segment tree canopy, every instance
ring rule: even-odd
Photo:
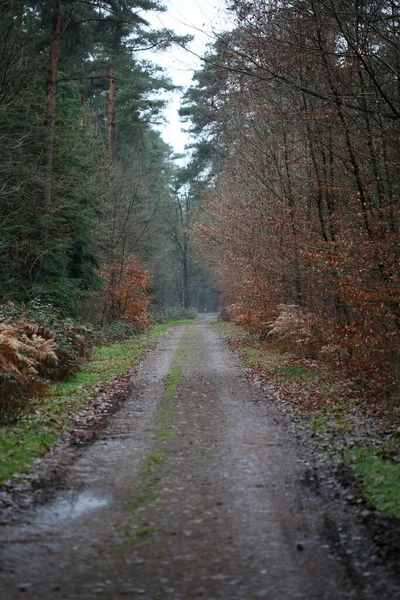
[[[312,0],[273,2],[247,2],[239,0],[228,3],[236,18],[236,28],[218,39],[206,57],[203,68],[195,77],[196,85],[187,93],[182,115],[191,121],[195,147],[192,170],[209,177],[209,184],[202,194],[202,213],[197,225],[197,238],[224,294],[230,313],[253,331],[272,335],[276,323],[285,323],[284,338],[314,355],[323,355],[336,364],[347,364],[355,374],[372,375],[389,386],[396,385],[399,354],[399,157],[399,12],[397,3],[376,1],[363,2]]]

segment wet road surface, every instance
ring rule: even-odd
[[[305,472],[304,448],[294,439],[290,429],[282,425],[278,409],[258,390],[246,382],[236,358],[226,347],[217,329],[206,319],[194,325],[174,327],[148,356],[139,369],[134,393],[109,420],[97,441],[88,447],[70,450],[76,454],[61,488],[47,504],[19,515],[19,520],[1,527],[0,597],[6,599],[53,600],[142,598],[148,600],[254,600],[261,598],[269,600],[306,600],[395,598],[381,589],[379,581],[363,583],[332,550],[326,535],[326,519],[335,520],[335,504],[328,504],[301,482]]]

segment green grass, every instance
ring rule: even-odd
[[[140,526],[134,523],[128,523],[118,529],[124,540],[119,542],[114,550],[116,555],[125,556],[135,551],[139,543],[150,538],[159,531],[157,528],[146,525]],[[155,546],[152,544],[153,550]]]
[[[164,441],[174,438],[173,434],[169,429],[169,425],[173,416],[173,399],[182,380],[183,374],[184,352],[180,347],[175,355],[167,381],[162,405],[157,415],[155,423],[155,431],[158,438]],[[137,488],[134,493],[134,498],[127,503],[127,507],[133,511],[141,507],[149,504],[155,501],[157,497],[155,486],[155,478],[168,456],[163,452],[151,452],[144,460],[139,473]],[[187,330],[185,327],[185,335]]]
[[[138,484],[132,500],[127,502],[127,508],[133,511],[143,506],[145,506],[153,502],[158,498],[155,489],[155,478],[159,470],[164,463],[167,457],[166,453],[160,452],[157,453],[151,453],[145,458],[138,477]]]
[[[361,486],[363,494],[367,501],[381,512],[400,519],[400,463],[396,463],[392,461],[384,459],[371,452],[361,451],[352,455],[352,459],[355,472],[362,475],[362,482]]]
[[[158,476],[160,470],[167,459],[167,454],[163,452],[152,452],[145,457],[136,480],[135,488],[132,494],[132,499],[126,503],[127,510],[133,513],[133,523],[131,516],[128,524],[125,524],[124,534],[127,538],[119,550],[124,553],[131,551],[135,548],[139,540],[152,535],[156,531],[151,527],[147,526],[139,527],[135,524],[135,511],[158,500],[157,488]],[[182,380],[184,355],[180,348],[174,358],[170,372],[168,376],[162,404],[155,421],[155,431],[159,440],[165,441],[173,438],[173,434],[169,429],[169,425],[173,416],[173,399]]]
[[[149,526],[140,526],[142,527],[138,527],[135,533],[136,533],[136,537],[139,539],[146,537],[153,534],[157,532],[157,529],[153,527]]]
[[[156,433],[159,439],[164,440],[168,440],[173,439],[174,435],[169,429],[169,424],[173,415],[173,408],[167,404],[166,406],[162,407],[157,416],[156,423]]]
[[[277,350],[268,350],[264,348],[256,348],[244,345],[239,351],[245,366],[252,368],[260,368],[276,376],[286,379],[292,379],[311,380],[316,378],[317,374],[311,369],[305,369],[296,365],[290,364],[291,355],[282,353]]]
[[[36,458],[41,456],[44,451],[50,448],[57,438],[57,434],[50,432],[43,432],[39,425],[25,428],[20,431],[12,431],[5,433],[2,428],[0,432],[0,481],[3,482],[8,479],[15,473],[20,473],[24,472],[29,464]]]
[[[267,348],[254,339],[248,344],[249,334],[244,329],[230,323],[218,322],[214,325],[220,329],[230,337],[233,341],[238,343],[238,350],[241,358],[244,365],[250,368],[259,369],[279,378],[291,380],[296,379],[307,381],[313,380],[317,377],[317,373],[311,369],[306,369],[293,363],[294,355],[288,352],[284,352],[274,347]]]
[[[165,453],[152,453],[146,457],[143,467],[145,473],[147,477],[153,475],[160,465],[162,465],[166,458]]]
[[[177,391],[178,387],[182,380],[183,374],[183,366],[184,356],[183,352],[180,348],[176,353],[170,373],[168,377],[166,390],[165,395],[167,400],[172,399],[175,395]]]
[[[328,425],[326,419],[321,417],[317,417],[319,418],[315,418],[312,422],[312,429],[313,433],[320,433],[324,434],[327,430]]]
[[[27,415],[15,424],[0,426],[0,486],[13,475],[27,472],[32,462],[45,453],[60,436],[71,429],[74,417],[90,405],[90,397],[96,394],[104,384],[125,372],[139,363],[147,349],[155,342],[161,338],[172,325],[186,323],[186,320],[154,326],[142,335],[122,343],[96,348],[91,362],[81,371],[62,384],[52,386],[48,394],[39,401],[32,401]]]
[[[183,371],[184,353],[180,348],[175,355],[171,370],[168,376],[166,388],[163,403],[156,419],[156,433],[159,439],[166,440],[173,439],[173,434],[168,427],[173,415],[173,410],[172,401],[183,378]]]
[[[195,323],[199,321],[201,321],[201,317],[197,315],[197,317],[190,319],[186,319],[174,320],[167,323],[166,326],[169,327],[176,325],[187,325]],[[161,325],[157,325],[158,328]]]

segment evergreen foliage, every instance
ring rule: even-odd
[[[148,47],[165,48],[173,41],[170,34],[149,30],[145,12],[164,9],[160,2],[148,0],[104,1],[94,4],[81,1],[27,2],[8,0],[0,9],[0,270],[0,300],[28,301],[33,298],[46,298],[67,311],[77,312],[84,301],[100,288],[99,268],[133,254],[150,268],[159,260],[165,234],[165,214],[170,196],[172,168],[169,162],[170,149],[152,127],[165,103],[159,92],[174,88],[160,68],[147,61],[139,61],[137,51]],[[54,83],[49,79],[51,70],[55,78]]]

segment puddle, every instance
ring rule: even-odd
[[[61,498],[55,502],[42,509],[35,520],[42,522],[52,522],[67,519],[76,519],[88,513],[104,507],[109,503],[109,500],[103,497],[97,496],[87,492],[82,493],[74,493],[70,494],[66,497]]]

